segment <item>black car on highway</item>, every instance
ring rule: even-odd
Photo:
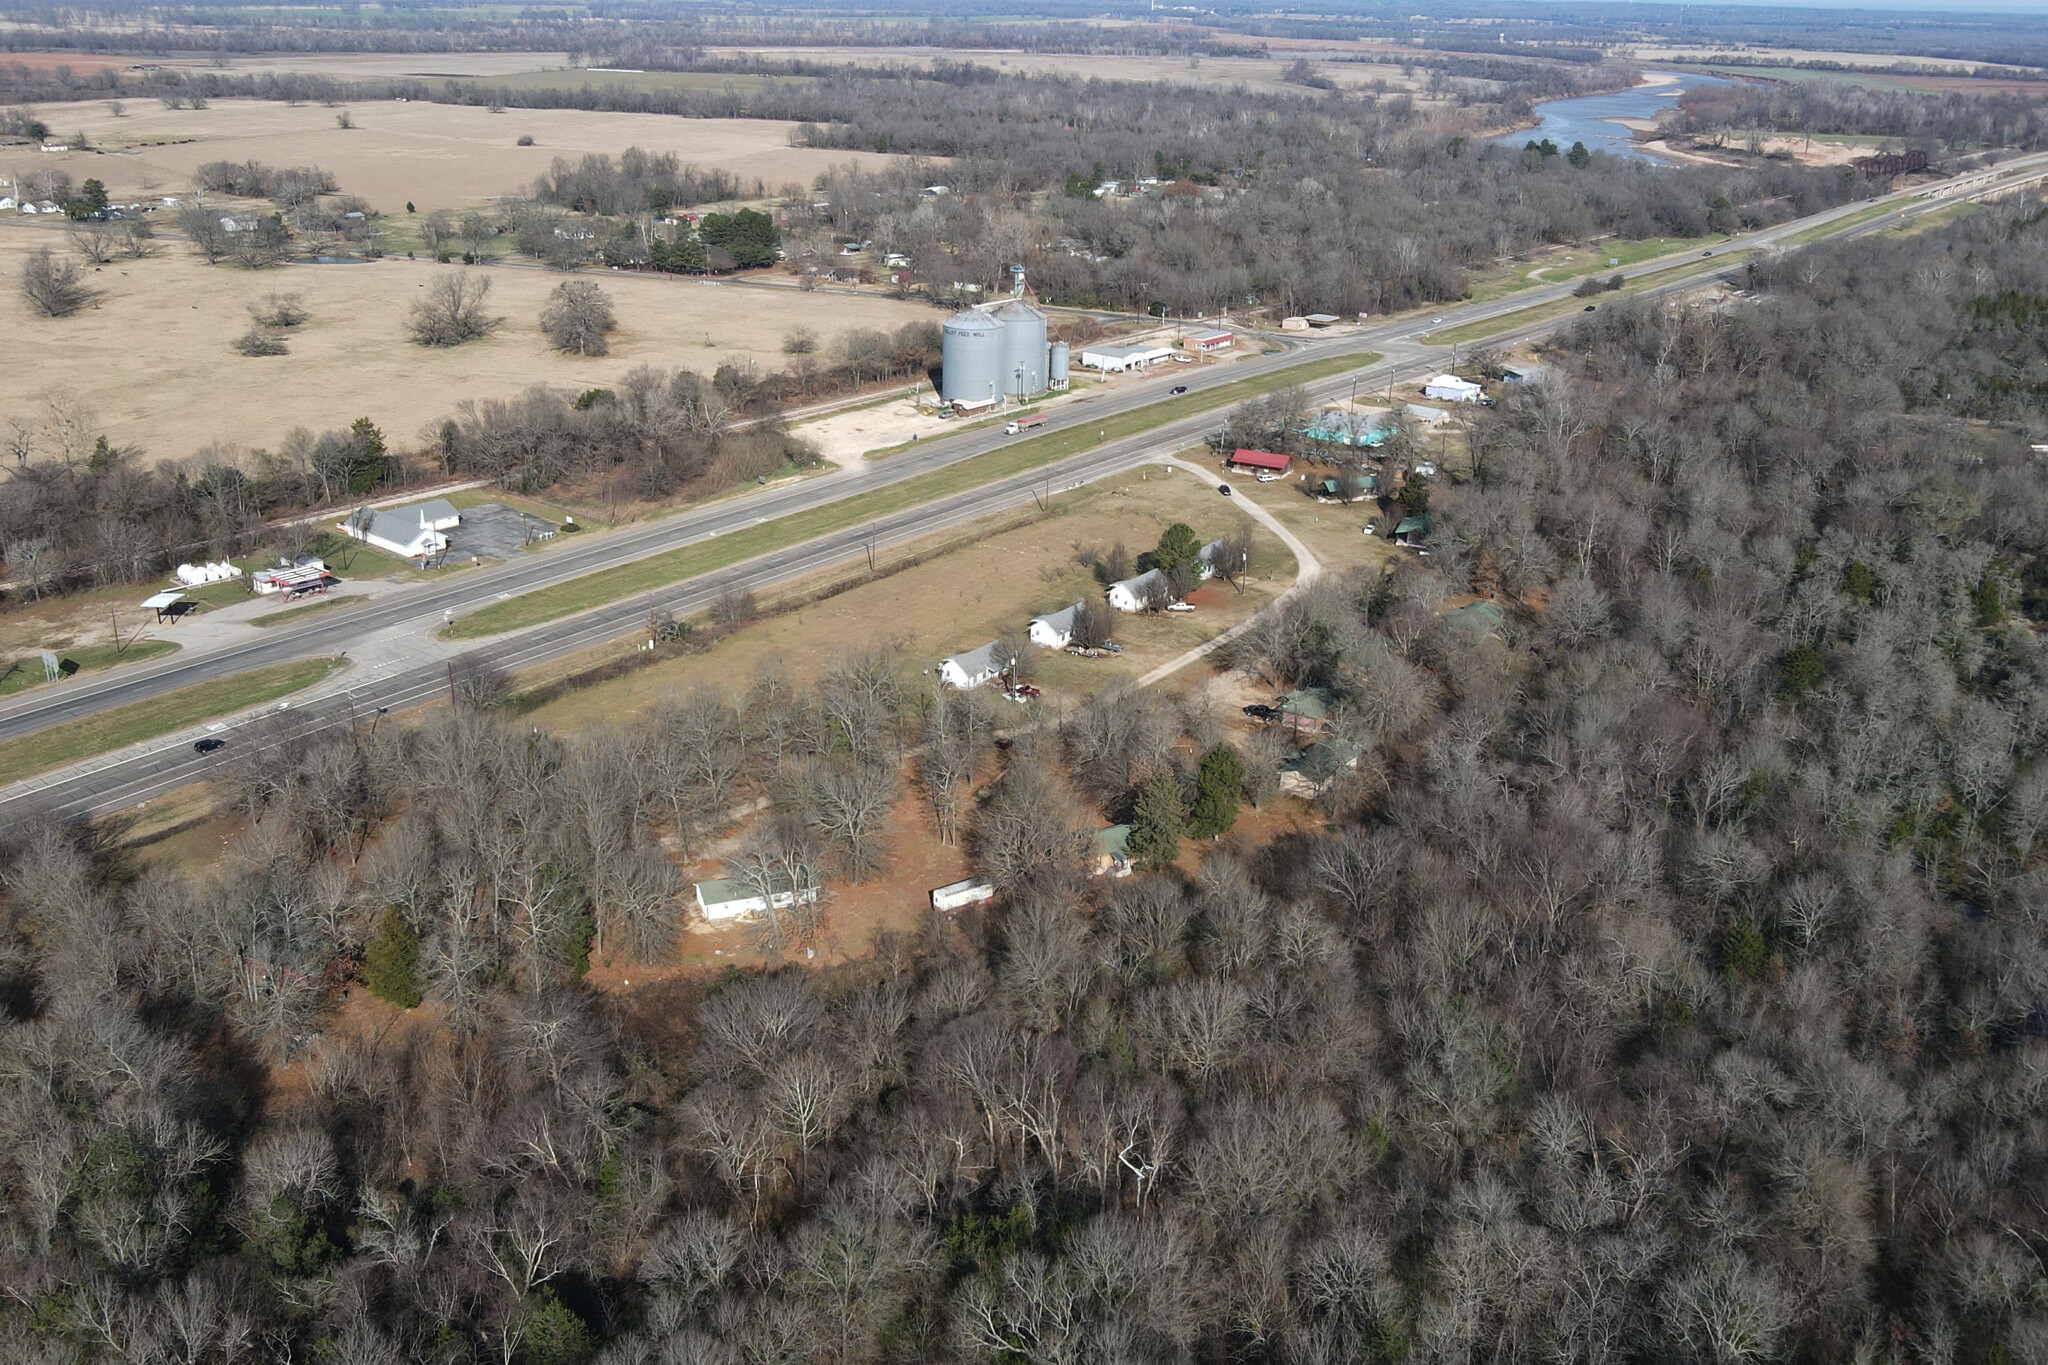
[[[212,736],[195,741],[193,745],[194,751],[202,755],[215,752],[225,747],[227,741]]]

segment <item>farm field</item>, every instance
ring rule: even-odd
[[[1011,74],[1057,74],[1110,81],[1155,81],[1204,86],[1237,86],[1264,91],[1301,90],[1283,79],[1294,55],[1317,57],[1319,53],[1289,53],[1283,58],[1201,56],[1197,58],[1160,54],[1121,55],[914,47],[874,48],[852,47],[734,47],[706,47],[708,57],[754,56],[851,65],[925,65],[934,60],[965,62]],[[1383,81],[1390,90],[1420,91],[1427,86],[1427,74],[1419,70],[1405,76],[1399,64],[1337,60],[1318,64],[1318,71],[1345,89],[1368,89]],[[1317,44],[1336,53],[1343,45]]]
[[[1133,556],[1152,547],[1167,524],[1184,520],[1206,541],[1250,522],[1202,481],[1184,474],[1144,479],[1134,470],[1125,482],[1060,496],[1055,515],[1018,525],[1013,515],[990,524],[1003,530],[959,528],[931,545],[958,546],[923,563],[744,628],[703,652],[678,657],[566,695],[535,709],[530,718],[544,729],[568,730],[643,714],[667,694],[705,681],[724,689],[740,689],[754,672],[770,666],[792,680],[806,680],[847,649],[893,641],[919,669],[934,667],[944,655],[979,646],[1006,628],[1022,630],[1031,615],[1101,591],[1081,557],[1122,542]],[[1044,686],[1087,692],[1141,674],[1243,619],[1278,595],[1295,577],[1294,559],[1274,537],[1254,526],[1252,574],[1242,594],[1213,580],[1195,593],[1196,613],[1118,618],[1123,655],[1085,661],[1052,651],[1034,651]],[[846,578],[843,572],[791,589],[797,595]],[[909,546],[904,557],[932,548]]]
[[[116,199],[187,193],[196,167],[211,162],[257,160],[275,166],[315,165],[333,173],[342,193],[364,196],[377,211],[396,215],[411,201],[419,211],[466,208],[522,191],[558,157],[619,153],[630,146],[675,154],[683,163],[763,182],[770,193],[850,161],[872,166],[893,160],[882,154],[791,148],[789,122],[739,119],[689,119],[663,115],[564,110],[505,110],[414,101],[377,101],[348,106],[355,128],[339,128],[336,108],[250,100],[220,100],[201,110],[167,108],[136,99],[118,117],[97,100],[48,108],[54,136],[73,143],[82,132],[93,149],[46,154],[23,147],[8,147],[0,171],[11,176],[55,165],[79,180],[98,177]],[[515,146],[522,134],[534,137],[533,147]]]
[[[537,325],[542,303],[563,277],[543,269],[507,264],[476,268],[394,258],[354,265],[293,265],[258,271],[206,264],[171,239],[149,260],[111,262],[91,276],[104,295],[96,307],[61,321],[35,317],[12,289],[0,303],[0,320],[16,340],[0,385],[0,410],[32,410],[52,391],[80,392],[113,443],[138,448],[151,460],[184,458],[213,443],[275,449],[293,426],[326,431],[368,415],[396,445],[410,445],[423,427],[450,415],[462,400],[508,399],[537,384],[580,390],[614,384],[636,367],[687,368],[709,374],[727,357],[741,356],[767,369],[782,365],[781,338],[801,322],[826,340],[853,327],[888,329],[939,316],[925,305],[883,298],[722,283],[684,277],[616,274],[601,279],[620,321],[608,357],[566,357],[549,348]],[[487,309],[506,321],[494,337],[435,351],[410,343],[403,326],[412,301],[442,272],[485,269],[493,285]],[[273,291],[300,293],[312,319],[289,336],[289,355],[251,359],[232,350],[232,342],[250,327],[249,306]],[[12,223],[0,230],[0,277],[16,278],[27,255],[45,244],[63,248],[62,232]]]

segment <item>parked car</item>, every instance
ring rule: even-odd
[[[1587,304],[1582,311],[1589,313],[1597,311],[1597,305]]]
[[[1246,717],[1257,719],[1270,719],[1279,714],[1274,707],[1263,704],[1248,704],[1241,709]]]
[[[1192,604],[1182,601],[1167,604],[1166,611],[1186,613],[1194,612],[1197,608]]]
[[[1187,385],[1176,385],[1169,390],[1170,396],[1177,396],[1185,394],[1189,391]]]
[[[1231,486],[1226,483],[1217,485],[1219,491],[1224,497],[1232,496],[1233,490]]]
[[[1277,481],[1285,477],[1277,472],[1268,471],[1257,476],[1257,481],[1261,483],[1267,483]]]
[[[1123,647],[1119,643],[1111,641],[1105,641],[1099,648],[1104,652],[1115,654],[1119,654],[1123,651]]]
[[[1041,691],[1036,685],[1026,682],[1017,684],[1013,691],[1025,697],[1034,698],[1041,695]]]
[[[225,747],[227,741],[217,738],[209,737],[200,739],[194,742],[193,747],[196,752],[203,755],[215,752]]]

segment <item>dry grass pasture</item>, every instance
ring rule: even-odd
[[[523,191],[555,158],[620,152],[630,146],[675,154],[681,162],[763,181],[771,194],[790,181],[808,184],[820,171],[852,161],[872,165],[892,160],[882,155],[790,147],[791,123],[748,119],[690,119],[663,115],[561,110],[506,110],[412,101],[381,101],[348,106],[355,128],[341,129],[333,107],[222,99],[203,109],[166,109],[160,102],[133,100],[118,118],[98,100],[41,109],[56,138],[71,142],[82,131],[94,150],[46,153],[10,146],[0,166],[9,176],[55,165],[79,180],[98,177],[116,199],[189,192],[196,167],[213,161],[257,161],[276,166],[316,165],[333,173],[342,192],[362,196],[381,212],[398,213],[411,201],[421,211],[464,208]],[[531,148],[515,145],[522,134],[535,138]]]
[[[925,305],[882,298],[668,276],[609,274],[601,279],[620,321],[609,357],[569,357],[550,350],[537,325],[543,301],[564,276],[548,270],[505,264],[478,268],[393,258],[353,265],[291,265],[259,271],[205,264],[177,240],[165,240],[151,259],[110,262],[91,277],[104,294],[97,307],[61,320],[35,316],[13,288],[27,254],[46,244],[63,249],[63,234],[51,227],[0,224],[0,323],[10,336],[10,363],[0,371],[0,413],[34,413],[53,390],[80,392],[114,443],[139,447],[152,459],[183,458],[214,442],[274,449],[292,426],[330,430],[366,414],[401,444],[467,399],[507,398],[538,384],[578,390],[615,383],[635,366],[684,367],[709,374],[726,357],[740,354],[769,369],[782,364],[781,338],[801,322],[827,338],[852,328],[890,328],[938,317]],[[506,321],[494,336],[449,349],[425,349],[409,341],[403,324],[411,304],[441,272],[485,270],[493,283],[488,308]],[[313,317],[289,336],[290,355],[250,359],[231,346],[250,327],[249,306],[271,292],[299,292]]]

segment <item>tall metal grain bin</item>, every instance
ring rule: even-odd
[[[942,325],[941,396],[944,401],[982,406],[1000,398],[1005,392],[1001,329],[995,319],[970,309],[954,316]]]
[[[1051,386],[1064,387],[1070,380],[1070,347],[1068,342],[1062,340],[1052,343],[1050,348],[1049,379]]]
[[[1013,300],[996,309],[995,316],[1000,326],[1001,371],[1005,394],[1020,397],[1046,392],[1048,353],[1046,316],[1031,305]]]

